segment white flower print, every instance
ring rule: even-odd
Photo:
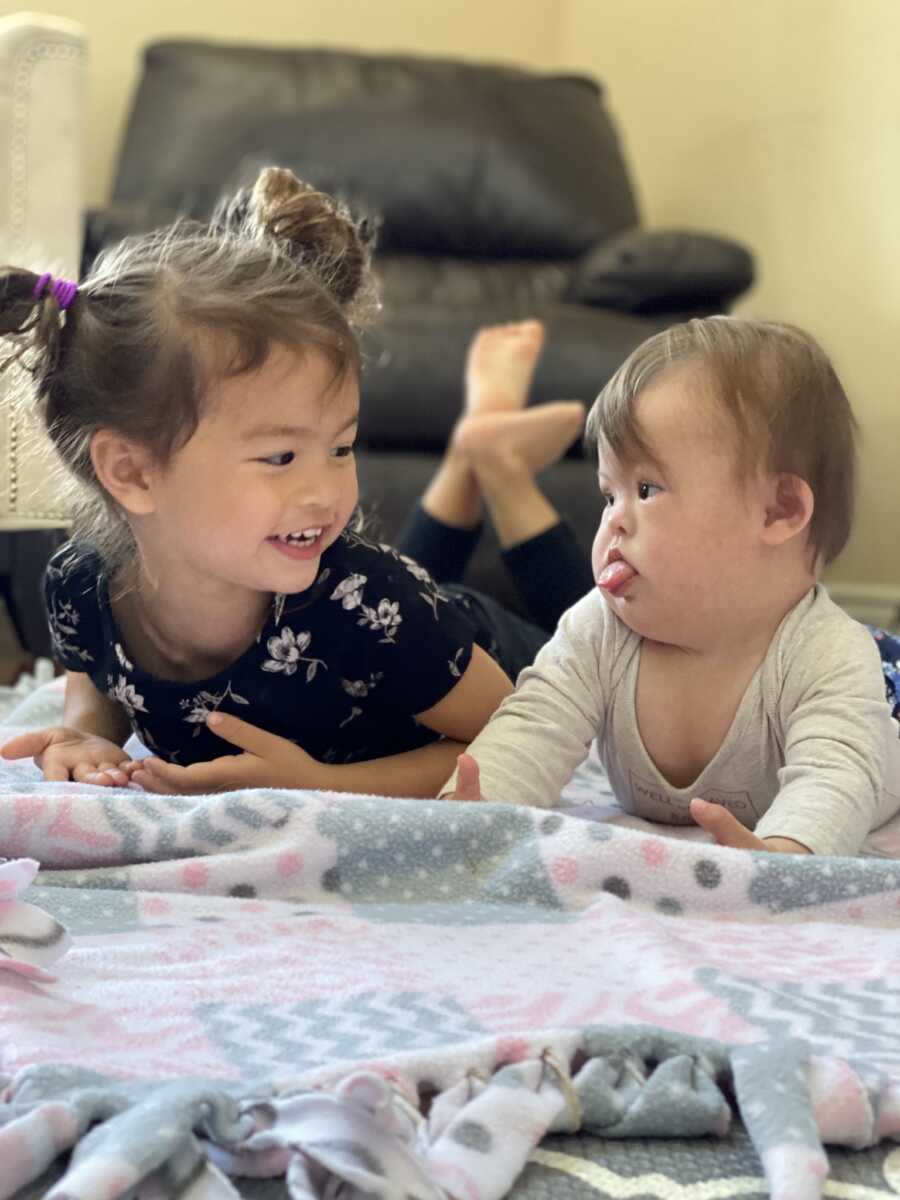
[[[382,643],[396,643],[396,630],[403,619],[399,611],[399,602],[383,599],[379,602],[377,610],[365,605],[361,605],[362,617],[357,621],[357,625],[365,625],[373,631],[383,631],[385,636],[378,640]]]
[[[418,592],[419,596],[431,607],[435,620],[439,621],[438,602],[448,602],[449,598],[441,592],[428,570],[423,567],[410,557],[402,554],[388,546],[382,544],[381,549],[388,551],[399,561],[404,565],[406,569],[416,580],[425,585],[425,590]]]
[[[383,677],[383,672],[377,672],[370,675],[368,683],[363,680],[357,680],[353,681],[341,678],[341,683],[344,690],[349,696],[356,698],[362,698],[367,696],[377,685]]]
[[[69,601],[59,602],[54,595],[51,601],[48,620],[53,646],[59,658],[76,657],[83,662],[94,662],[94,656],[68,639],[77,635],[80,615]]]
[[[448,661],[449,670],[452,677],[461,678],[461,672],[459,668],[459,660],[464,648],[460,647],[456,652],[452,660]]]
[[[357,706],[352,706],[351,711],[349,716],[339,723],[339,728],[343,728],[345,725],[349,724],[352,720],[361,715],[363,710]]]
[[[235,704],[249,705],[249,700],[233,692],[229,681],[224,691],[218,694],[205,690],[201,691],[191,699],[179,701],[180,707],[188,712],[182,718],[184,722],[197,725],[193,735],[195,738],[201,731],[201,726],[205,725],[208,715],[217,710],[226,699],[231,699]]]
[[[335,589],[331,596],[331,600],[339,600],[345,610],[357,610],[362,614],[357,622],[358,626],[366,626],[371,630],[385,633],[380,642],[396,643],[396,627],[403,621],[399,611],[399,602],[382,599],[376,609],[362,602],[362,590],[367,580],[367,576],[355,573],[346,577]]]
[[[425,582],[433,586],[433,581],[431,575],[427,570],[412,559],[402,554],[398,554],[399,559],[414,578],[421,582]]]
[[[291,628],[286,626],[282,630],[280,634],[269,638],[267,642],[267,648],[271,657],[262,663],[262,670],[272,673],[282,673],[289,676],[296,672],[301,662],[307,663],[306,679],[309,683],[315,676],[318,667],[322,665],[327,671],[327,666],[323,660],[313,658],[303,655],[311,642],[311,633],[305,630],[296,635]]]
[[[150,751],[154,754],[174,764],[179,764],[182,751],[175,751],[168,747],[165,751],[161,749],[149,730],[135,723],[134,730],[139,739],[146,747]]]
[[[135,686],[129,683],[124,676],[120,675],[115,683],[112,676],[108,674],[107,679],[108,684],[107,695],[122,706],[125,710],[129,720],[133,719],[135,712],[148,713],[143,696],[136,692]]]
[[[346,610],[351,610],[360,606],[362,599],[362,589],[367,581],[367,576],[360,574],[351,574],[339,583],[331,595],[330,600],[341,601],[342,607]]]
[[[431,607],[435,620],[439,621],[438,606],[438,602],[448,602],[449,598],[434,587],[432,591],[426,592],[422,591],[417,594]]]
[[[134,669],[133,665],[128,659],[120,643],[114,643],[114,650],[119,663],[123,670],[128,671],[133,671]]]

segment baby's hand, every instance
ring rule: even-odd
[[[46,780],[84,782],[106,786],[127,786],[133,765],[129,755],[118,745],[104,738],[65,727],[52,727],[47,729],[25,733],[11,739],[0,748],[3,758],[10,760],[31,757],[42,770]]]
[[[458,801],[479,801],[483,800],[480,789],[480,774],[477,761],[470,755],[465,753],[459,755],[457,759],[457,783],[455,793],[445,798]]]
[[[738,821],[736,817],[723,806],[695,797],[690,804],[691,815],[699,826],[711,835],[717,843],[724,846],[761,851],[797,854],[811,854],[809,848],[791,839],[775,837],[760,839]]]

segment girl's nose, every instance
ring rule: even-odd
[[[292,500],[297,507],[309,511],[329,512],[335,505],[338,492],[338,481],[334,477],[335,473],[321,468],[310,468],[298,478],[292,491]]]

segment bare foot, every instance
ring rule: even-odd
[[[544,341],[544,326],[536,319],[518,323],[484,327],[477,332],[469,346],[465,374],[465,409],[468,414],[514,411],[524,408],[537,361]]]
[[[479,412],[465,417],[457,424],[453,437],[453,450],[466,460],[484,489],[486,483],[495,483],[498,475],[519,474],[536,475],[558,461],[573,442],[583,427],[586,408],[580,401],[556,401],[520,411],[497,411]]]

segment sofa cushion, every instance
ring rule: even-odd
[[[691,231],[634,229],[626,231],[588,252],[579,263],[565,297],[575,303],[595,305],[628,312],[647,314],[672,311],[687,306],[723,311],[753,283],[754,265],[752,256],[743,246],[731,240]]]
[[[488,324],[536,317],[546,322],[546,342],[530,393],[530,404],[559,399],[580,399],[589,405],[626,356],[643,340],[672,322],[673,317],[649,318],[566,303],[517,304],[513,296],[489,306],[388,306],[384,319],[364,338],[363,400],[360,421],[360,444],[370,449],[441,453],[462,407],[463,369],[467,346],[478,327]],[[579,454],[577,442],[570,453]]]
[[[162,42],[146,49],[144,74],[133,107],[113,199],[116,204],[141,204],[201,217],[208,215],[223,190],[252,178],[262,164],[279,163],[326,190],[337,192],[382,220],[381,248],[485,256],[568,257],[637,222],[635,203],[615,132],[595,81],[575,76],[549,76],[512,68],[402,56],[375,56],[321,49],[279,49],[197,42]]]

